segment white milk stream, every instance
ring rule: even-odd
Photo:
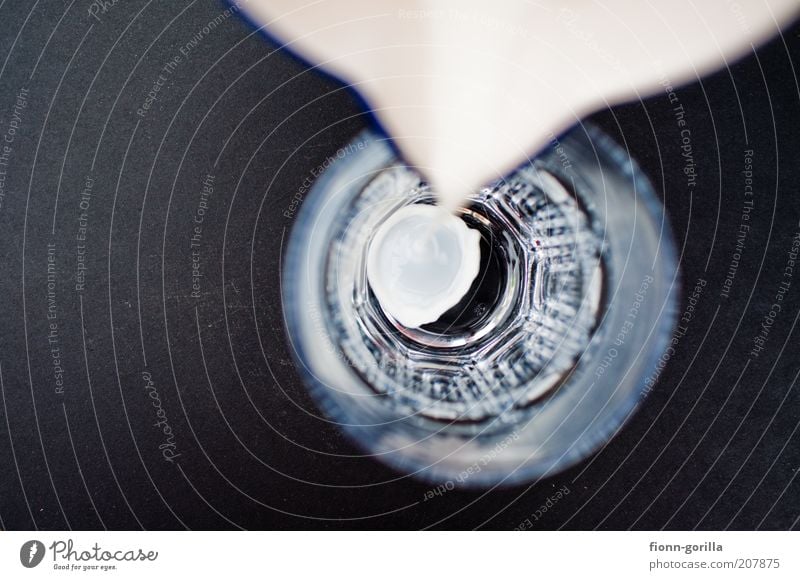
[[[241,0],[241,10],[300,55],[352,85],[364,97],[409,164],[426,176],[441,205],[450,212],[461,206],[469,193],[504,175],[547,145],[556,135],[594,111],[696,79],[737,59],[779,31],[797,12],[798,0],[605,0],[601,3],[583,0],[405,0]],[[432,317],[419,311],[393,311],[400,321]],[[459,302],[454,295],[441,299],[440,305]],[[452,276],[453,287],[462,288],[464,279]],[[376,283],[391,290],[389,279]],[[475,262],[465,249],[466,264]]]
[[[480,262],[480,232],[468,227],[465,222],[437,205],[415,204],[401,208],[379,227],[370,244],[367,265],[367,275],[371,286],[383,309],[405,326],[413,328],[435,321],[446,311],[456,305],[467,292],[479,272]]]

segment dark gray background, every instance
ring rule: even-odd
[[[723,72],[677,92],[690,128],[699,184],[691,191],[682,172],[681,138],[669,100],[663,95],[594,116],[645,168],[665,202],[680,251],[685,288],[707,279],[696,316],[659,382],[631,423],[599,454],[561,475],[532,485],[484,493],[455,491],[424,501],[430,486],[402,476],[359,454],[332,424],[319,420],[296,375],[286,347],[279,298],[281,246],[294,221],[283,213],[310,173],[371,121],[360,103],[338,83],[307,71],[233,15],[199,41],[166,79],[153,108],[143,116],[136,115],[163,66],[227,6],[207,0],[163,2],[120,0],[93,19],[87,1],[0,2],[0,138],[7,133],[18,91],[28,88],[28,101],[12,147],[0,217],[0,467],[0,527],[9,529],[120,528],[493,528],[574,529],[784,529],[795,527],[800,516],[797,377],[800,370],[796,338],[800,279],[794,278],[760,357],[747,356],[780,283],[792,237],[800,230],[800,104],[795,64],[800,56],[797,27]],[[741,260],[728,299],[719,294],[734,253],[742,211],[744,150],[753,149],[755,203]],[[55,297],[64,389],[57,393],[48,338],[47,247],[55,243]],[[190,234],[205,177],[216,176],[201,232],[201,298],[192,298]],[[86,287],[75,291],[80,197],[87,175],[94,180],[88,216]],[[149,372],[180,455],[167,462],[158,447],[165,441],[142,375]],[[569,493],[554,502],[547,499],[565,485]]]

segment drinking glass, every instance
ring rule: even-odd
[[[678,272],[673,240],[661,204],[647,178],[620,146],[594,126],[584,123],[552,142],[546,150],[504,178],[474,193],[457,215],[481,234],[481,270],[466,296],[434,323],[408,329],[383,310],[370,288],[366,273],[367,252],[376,228],[404,205],[435,203],[435,196],[418,172],[402,163],[387,137],[367,129],[319,177],[297,215],[286,252],[282,282],[283,306],[289,341],[300,372],[318,406],[368,454],[398,470],[435,483],[473,487],[514,484],[557,473],[591,454],[616,433],[643,397],[646,378],[653,373],[674,328]]]

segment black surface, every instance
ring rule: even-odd
[[[708,280],[685,336],[639,413],[601,453],[561,475],[532,485],[483,493],[450,491],[425,501],[429,486],[404,477],[359,454],[332,424],[319,420],[289,360],[278,298],[281,246],[292,223],[292,198],[323,162],[369,121],[342,87],[305,70],[234,17],[223,20],[168,74],[149,113],[136,115],[163,66],[226,8],[212,1],[150,3],[125,0],[92,18],[86,2],[5,2],[0,5],[0,134],[6,135],[18,91],[28,88],[28,100],[12,148],[0,213],[0,387],[0,527],[9,529],[118,528],[446,528],[621,529],[784,529],[796,527],[800,511],[797,322],[800,311],[800,269],[795,275],[759,357],[748,354],[781,282],[792,238],[800,229],[800,96],[794,64],[800,57],[797,27],[729,69],[676,92],[689,127],[698,176],[694,188],[687,187],[680,130],[667,95],[597,114],[594,119],[626,146],[652,177],[665,202],[682,257],[684,285],[689,294],[699,277]],[[753,149],[754,206],[739,264],[727,299],[720,294],[736,248],[744,190],[744,150]],[[201,232],[199,298],[192,297],[192,227],[207,174],[215,175]],[[85,289],[75,290],[81,196],[87,176],[94,180],[87,215]],[[165,442],[143,373],[149,373],[174,437],[176,457],[167,462],[158,446]],[[53,243],[57,344],[48,341],[48,247]],[[60,348],[64,393],[56,392],[51,346]],[[567,494],[553,502],[547,498],[566,485]]]

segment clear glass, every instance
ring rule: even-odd
[[[581,125],[505,179],[475,193],[458,216],[481,233],[482,269],[466,297],[434,323],[408,329],[382,310],[366,279],[366,256],[372,234],[396,210],[411,203],[434,203],[434,196],[416,172],[401,163],[385,138],[369,131],[357,137],[348,154],[331,165],[317,181],[299,213],[291,235],[284,268],[283,303],[290,342],[305,380],[320,408],[370,454],[400,470],[437,483],[470,486],[510,484],[556,473],[590,454],[611,437],[634,409],[673,329],[677,272],[674,245],[659,201],[636,165],[612,140],[590,125]]]

